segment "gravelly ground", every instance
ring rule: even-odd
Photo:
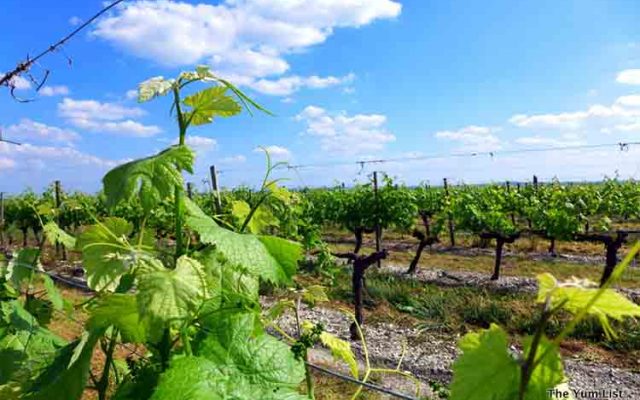
[[[402,368],[411,372],[424,382],[435,381],[447,384],[452,379],[451,367],[458,354],[456,343],[459,337],[418,331],[417,329],[397,326],[387,323],[380,324],[365,324],[364,331],[371,360],[374,364],[395,367],[402,354],[402,341],[408,344]],[[640,399],[640,374],[604,364],[582,361],[578,359],[565,359],[565,370],[570,379],[570,388],[578,390],[622,390],[625,399]],[[326,330],[348,340],[350,319],[341,312],[321,306],[310,309],[302,304],[301,311],[302,319],[322,323]],[[280,326],[290,334],[294,333],[295,321],[292,314],[285,314],[279,321]],[[396,379],[391,382],[383,380],[383,384],[392,384],[395,389],[410,394],[413,388],[411,384]],[[358,355],[362,358],[362,348],[359,342],[351,342]],[[612,398],[605,396],[588,397],[594,399]],[[265,305],[269,305],[272,301],[265,299]]]

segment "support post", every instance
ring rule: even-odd
[[[375,233],[375,238],[376,252],[380,252],[381,244],[381,233],[379,215],[380,215],[378,195],[378,178],[377,171],[373,171],[373,184],[375,203],[376,220]],[[377,261],[377,267],[380,268],[381,266],[381,261],[379,258]]]
[[[451,247],[455,247],[455,243],[454,228],[453,218],[450,212],[448,212],[448,223],[450,242]],[[448,182],[446,177],[443,179],[445,195],[448,200],[449,197]]]
[[[210,165],[210,171],[214,204],[216,214],[218,215],[222,213],[222,208],[220,194],[218,184],[218,178],[216,169],[215,165]]]
[[[60,225],[59,210],[61,206],[61,184],[59,180],[54,181],[55,206],[58,211],[58,215],[56,219],[57,224]],[[64,247],[57,241],[55,245],[56,249],[56,257],[59,257],[62,252],[62,259],[66,261],[66,252]],[[44,237],[42,240],[44,241]]]
[[[192,182],[187,182],[187,194],[188,198],[192,200],[193,198],[193,186]]]

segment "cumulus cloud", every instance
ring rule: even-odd
[[[395,141],[396,137],[385,128],[387,120],[386,115],[376,114],[358,114],[351,116],[345,113],[332,114],[320,107],[314,106],[307,106],[302,112],[295,117],[297,121],[304,122],[306,126],[305,134],[320,138],[321,148],[326,151],[350,154],[359,154],[370,151],[380,151],[389,143]]]
[[[215,149],[217,145],[217,141],[215,139],[207,137],[194,135],[188,135],[185,140],[186,144],[194,150],[199,153],[205,153]],[[173,144],[177,144],[178,140],[177,139],[173,141]]]
[[[303,88],[320,89],[349,83],[353,81],[355,76],[352,72],[342,77],[327,76],[327,77],[312,76],[308,77],[292,76],[273,80],[263,79],[258,80],[248,85],[257,91],[265,94],[281,96],[287,96]]]
[[[122,161],[111,160],[92,155],[70,146],[37,145],[26,143],[20,146],[16,146],[0,142],[0,170],[11,168],[12,172],[12,179],[7,182],[8,191],[22,191],[27,185],[36,189],[44,187],[59,178],[65,187],[87,190],[92,189],[98,189],[99,182],[104,173],[122,162]]]
[[[233,155],[235,156],[230,156],[221,158],[218,162],[225,164],[231,164],[242,163],[246,162],[246,157],[243,155]]]
[[[79,139],[79,135],[75,132],[71,130],[56,127],[33,121],[29,119],[22,119],[18,124],[10,125],[3,129],[3,133],[5,138],[13,140],[32,142],[30,141],[47,142],[62,142],[67,143],[75,141]]]
[[[490,151],[502,149],[502,144],[500,140],[495,134],[500,129],[498,128],[482,126],[470,125],[457,130],[451,130],[437,131],[434,135],[437,139],[448,140],[458,143],[459,145],[458,149],[465,151]]]
[[[390,0],[298,0],[294,1],[228,0],[217,5],[201,3],[195,4],[169,0],[150,1],[142,0],[124,4],[114,13],[98,22],[93,34],[134,55],[171,67],[191,65],[204,62],[210,64],[217,73],[231,79],[239,84],[250,86],[265,93],[279,95],[303,88],[321,88],[341,83],[343,79],[335,77],[301,77],[296,75],[286,76],[291,68],[285,57],[292,53],[299,53],[325,41],[338,28],[355,28],[372,23],[376,20],[394,18],[402,12],[400,3]]]
[[[526,146],[537,146],[560,147],[581,145],[586,143],[584,139],[580,135],[573,133],[566,133],[556,137],[551,137],[538,135],[521,137],[515,139],[515,143]]]
[[[616,125],[634,123],[640,121],[640,96],[635,95],[621,96],[615,100],[613,104],[609,105],[596,104],[591,106],[584,110],[569,112],[541,114],[528,115],[526,114],[519,114],[512,116],[509,120],[510,123],[521,128],[559,130],[572,130],[599,129],[604,132],[614,130]]]
[[[628,69],[622,71],[618,73],[616,80],[619,83],[633,85],[640,85],[640,69]]]
[[[273,159],[288,159],[292,156],[290,150],[284,147],[276,145],[271,145],[255,148],[254,152],[258,153],[262,153],[265,149]]]
[[[75,127],[90,131],[140,137],[148,137],[153,136],[161,132],[160,128],[154,125],[145,125],[132,119],[146,115],[142,109],[135,107],[128,107],[114,103],[104,103],[93,100],[74,100],[70,98],[65,98],[62,102],[58,104],[58,110],[59,114]]]
[[[61,85],[57,85],[59,86],[45,86],[40,89],[39,93],[40,95],[49,97],[54,96],[65,96],[69,94],[70,92],[67,86]]]
[[[16,163],[13,159],[6,158],[4,157],[0,157],[0,171],[3,170],[7,170],[11,169],[15,167]]]
[[[13,87],[17,90],[25,90],[30,89],[32,85],[31,85],[30,81],[23,77],[19,75],[12,77],[9,81],[9,85]],[[0,74],[0,78],[4,77],[5,74]]]

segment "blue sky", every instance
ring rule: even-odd
[[[245,115],[193,130],[190,140],[198,155],[196,174],[187,179],[202,187],[210,163],[223,170],[220,179],[225,186],[257,183],[264,161],[256,146],[269,146],[275,159],[301,164],[489,151],[496,155],[370,165],[361,171],[357,165],[281,171],[291,185],[317,185],[364,180],[375,167],[411,184],[423,181],[439,182],[444,176],[461,183],[528,179],[534,172],[543,179],[590,180],[615,175],[640,178],[640,145],[623,152],[614,148],[541,153],[499,153],[519,149],[640,141],[640,3],[629,1],[493,1],[291,0],[275,2],[264,0],[229,0],[225,2],[128,1],[33,69],[36,79],[51,70],[46,86],[39,94],[24,80],[15,81],[17,96],[35,101],[18,104],[4,87],[0,92],[0,124],[4,137],[25,143],[20,148],[0,142],[0,191],[17,192],[29,186],[39,190],[57,178],[69,189],[96,191],[102,175],[117,163],[158,152],[176,139],[176,129],[168,111],[168,99],[137,105],[133,92],[141,80],[160,75],[171,77],[198,64],[209,64],[217,73],[235,82],[277,116]],[[2,70],[9,70],[20,60],[53,42],[102,7],[101,1],[29,2],[7,0],[3,6]]]

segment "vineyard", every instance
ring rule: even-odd
[[[153,77],[138,85],[137,102],[160,102],[175,121],[175,143],[153,155],[118,165],[103,176],[100,193],[70,192],[61,181],[52,182],[45,192],[0,193],[0,399],[186,400],[191,399],[386,399],[519,400],[640,398],[640,385],[637,374],[640,351],[640,269],[640,182],[615,178],[589,183],[527,181],[472,185],[449,182],[409,186],[376,169],[366,182],[322,188],[296,187],[278,176],[292,165],[275,161],[264,147],[265,166],[259,187],[220,188],[212,165],[211,190],[197,191],[192,184],[197,153],[187,145],[193,129],[241,114],[272,114],[206,65],[171,78]],[[62,52],[62,45],[102,15],[113,17],[121,0],[108,5],[91,19],[69,22],[76,27],[69,35],[0,77],[17,102],[30,102],[15,95],[17,78],[28,77],[21,85],[43,87],[50,70],[40,83],[30,72],[47,53]],[[144,127],[124,117],[139,117],[146,112],[84,101],[88,104],[121,113],[123,118],[101,115],[96,120],[108,127]],[[316,88],[353,81],[351,74],[343,78],[295,78],[295,86]],[[249,47],[238,58],[260,55],[270,64],[277,50],[262,54]],[[335,27],[328,24],[310,32],[322,43]],[[80,115],[74,122],[90,129],[101,125]],[[3,147],[22,145],[0,136]],[[285,46],[288,53],[303,53],[304,48]],[[375,125],[386,118],[364,115]],[[71,138],[75,134],[58,129],[57,134]],[[161,130],[150,125],[143,134]],[[621,151],[633,143],[617,143]],[[280,70],[290,66],[278,59]]]
[[[599,365],[632,366],[640,348],[636,289],[640,276],[636,268],[640,227],[640,183],[613,179],[594,184],[530,183],[406,187],[377,172],[369,183],[348,187],[287,189],[273,176],[279,167],[265,150],[266,166],[262,187],[197,193],[182,176],[193,171],[194,154],[185,143],[190,128],[247,111],[267,112],[231,84],[200,67],[173,79],[154,78],[139,85],[139,101],[168,101],[176,116],[179,143],[150,157],[122,164],[106,174],[100,194],[68,193],[58,181],[43,193],[26,192],[2,199],[2,272],[0,339],[0,391],[2,398],[49,399],[250,399],[360,398],[545,399],[554,391],[563,392],[582,378],[573,358],[588,357]],[[614,390],[611,381],[597,381],[595,389]],[[639,393],[636,386],[624,389],[631,398]],[[617,379],[634,380],[623,370]],[[431,365],[420,357],[434,353]]]

